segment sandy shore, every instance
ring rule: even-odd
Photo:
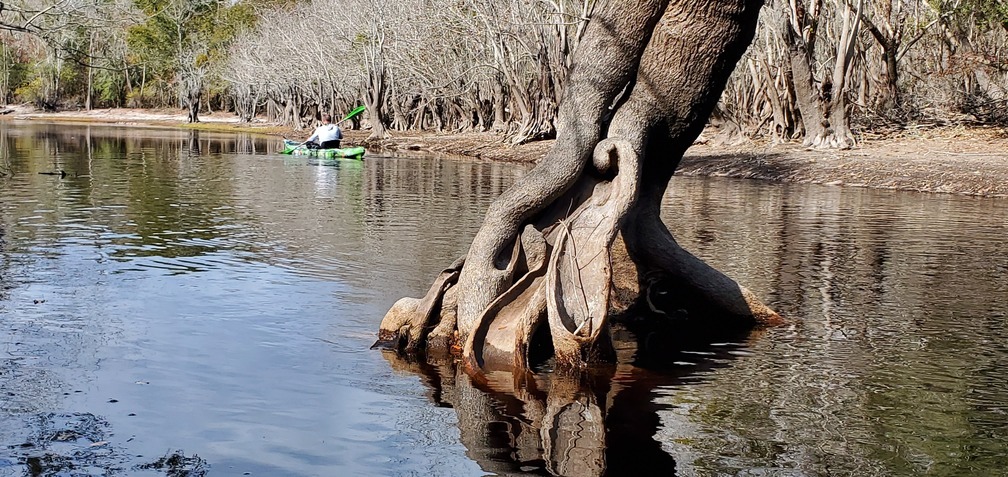
[[[882,138],[866,139],[850,150],[836,151],[810,150],[795,144],[780,144],[768,147],[751,144],[732,147],[700,145],[690,149],[679,170],[679,174],[723,176],[806,183],[817,183],[890,189],[1008,198],[1008,130],[993,128],[931,128],[905,131]]]
[[[50,112],[41,111],[24,105],[0,105],[0,120],[35,120],[81,122],[115,124],[149,124],[182,125],[188,125],[186,111],[179,109],[153,109],[152,110],[119,108]],[[238,117],[230,113],[205,113],[200,115],[200,122],[211,124],[232,124],[238,126],[240,122]]]
[[[775,144],[748,142],[732,146],[721,146],[700,142],[689,150],[680,167],[679,174],[736,177],[775,181],[828,184],[1008,198],[1008,128],[931,127],[927,128],[908,128],[902,131],[875,136],[865,135],[856,147],[842,151],[809,150],[793,143]],[[366,141],[368,131],[346,131],[346,142],[353,144],[365,143],[369,149],[412,154],[425,153],[493,161],[536,162],[552,147],[552,140],[511,147],[501,137],[490,133],[427,134],[392,132],[392,138],[380,141]],[[133,125],[143,124],[189,127],[183,110],[102,109],[87,111],[41,112],[22,106],[0,106],[0,120],[33,120],[86,122]],[[197,126],[204,129],[249,131],[292,137],[303,137],[307,131],[295,131],[264,121],[241,123],[235,115],[228,113],[203,113]]]

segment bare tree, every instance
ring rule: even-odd
[[[828,19],[822,0],[795,0],[785,5],[788,20],[784,33],[789,50],[791,73],[805,133],[804,143],[811,147],[844,148],[851,147],[855,141],[851,130],[846,98],[848,73],[855,53],[854,48],[862,16],[863,0],[859,0],[853,7],[844,2],[833,2],[836,31],[821,30],[824,18]],[[832,69],[818,74],[822,77],[817,79],[816,43],[822,40],[823,32],[828,35],[824,38],[833,40]]]
[[[938,79],[952,79],[952,96],[948,98],[948,86],[941,91],[927,90],[922,94],[929,96],[946,96],[948,100],[968,113],[981,119],[1008,120],[1005,106],[1008,101],[1008,61],[1003,54],[1008,43],[1008,4],[1002,0],[991,2],[954,0],[927,2],[928,8],[932,11],[940,33],[936,42],[941,48],[932,48],[928,51],[940,51],[941,57],[925,57],[929,61],[922,64],[923,68],[937,73]],[[937,69],[928,64],[938,64]],[[928,74],[923,72],[919,76]]]
[[[403,6],[403,3],[389,3],[378,0],[365,0],[361,6],[367,13],[361,18],[347,18],[347,23],[352,25],[355,21],[364,23],[364,28],[349,31],[358,33],[350,41],[359,59],[359,64],[363,64],[365,102],[371,119],[371,130],[370,139],[380,139],[387,136],[385,125],[387,121],[385,110],[388,74],[386,63],[388,37],[397,17],[392,15],[390,11],[394,5]],[[355,10],[358,14],[362,10]],[[345,13],[352,10],[344,10]]]
[[[498,129],[505,118],[504,108],[511,108],[511,114],[516,120],[516,127],[511,142],[516,144],[555,135],[554,122],[573,53],[580,39],[593,2],[511,0],[502,2],[466,2],[465,7],[471,21],[472,35],[480,39],[486,50],[486,64],[496,72],[490,78],[499,83],[492,88]]]
[[[41,35],[72,26],[80,19],[80,14],[87,10],[83,8],[89,3],[78,0],[58,0],[50,2],[26,0],[6,0],[0,3],[0,30],[4,30]]]
[[[199,122],[199,115],[202,97],[205,91],[208,72],[208,66],[200,57],[206,53],[198,48],[187,48],[179,54],[179,63],[177,71],[177,87],[180,100],[187,112],[187,121],[191,123]]]

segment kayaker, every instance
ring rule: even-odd
[[[340,148],[341,141],[343,137],[342,132],[338,125],[332,123],[330,114],[324,113],[322,116],[322,124],[314,130],[312,136],[307,139],[305,143],[308,148],[315,149],[331,149]]]

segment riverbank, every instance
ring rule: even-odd
[[[794,143],[776,144],[748,141],[731,146],[717,145],[702,139],[687,152],[677,174],[732,177],[784,182],[813,183],[1008,198],[1008,128],[954,126],[950,127],[916,127],[875,135],[864,134],[856,148],[840,151],[810,150]],[[552,141],[540,141],[519,146],[510,146],[503,137],[490,133],[437,134],[433,133],[392,133],[393,137],[379,141],[366,141],[368,131],[346,131],[346,143],[365,144],[370,150],[399,154],[434,154],[450,157],[512,162],[537,162],[552,148]],[[200,123],[188,124],[182,110],[107,109],[87,111],[41,112],[20,106],[0,106],[0,120],[35,120],[185,127],[224,131],[240,131],[290,137],[306,136],[306,131],[296,131],[264,121],[241,123],[235,115],[227,113],[202,114]]]
[[[689,150],[679,170],[679,174],[735,177],[787,182],[831,184],[886,189],[1008,198],[1008,130],[995,128],[942,127],[938,128],[911,128],[876,137],[862,138],[857,146],[848,150],[810,150],[798,144],[761,145],[752,143],[729,147],[701,144]]]

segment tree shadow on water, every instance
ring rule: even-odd
[[[409,360],[391,351],[382,352],[394,369],[418,373],[430,389],[429,399],[437,406],[455,408],[463,446],[484,471],[504,475],[566,475],[587,476],[644,474],[676,475],[675,458],[663,450],[655,435],[661,426],[659,412],[672,407],[656,401],[662,389],[699,383],[713,369],[730,365],[756,332],[749,326],[725,326],[712,330],[706,319],[632,314],[626,315],[612,327],[612,340],[618,356],[617,364],[592,366],[574,375],[553,370],[550,361],[539,364],[532,372],[493,371],[476,380],[453,361]]]

